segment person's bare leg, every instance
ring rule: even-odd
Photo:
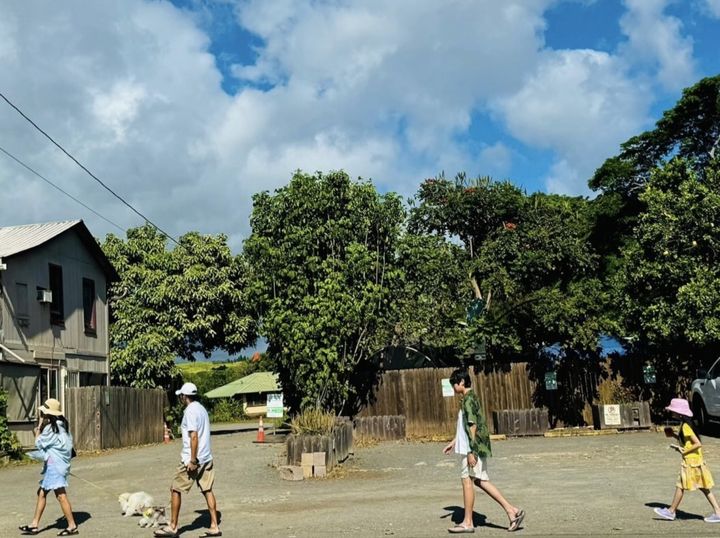
[[[519,511],[519,509],[508,502],[496,486],[489,481],[485,480],[475,479],[475,484],[486,493],[502,507],[506,512],[510,521],[516,518]]]
[[[171,518],[169,526],[175,533],[177,531],[179,520],[179,516],[181,505],[181,493],[173,489],[171,491]]]
[[[711,505],[713,509],[715,514],[720,515],[720,507],[712,491],[708,489],[701,489],[701,490]]]
[[[675,513],[683,498],[684,492],[681,488],[676,488],[672,503],[669,509],[672,513]]]
[[[29,526],[35,528],[39,527],[40,520],[46,506],[46,493],[41,487],[37,493],[36,507],[33,519]]]
[[[219,531],[216,504],[216,499],[212,491],[202,492],[206,500],[210,517],[210,531],[214,533]]]
[[[67,521],[67,528],[71,530],[77,528],[76,522],[75,522],[71,506],[64,487],[55,490],[55,494],[58,501],[60,505],[62,511]]]
[[[462,478],[461,480],[463,489],[464,511],[464,518],[461,524],[466,527],[474,527],[473,517],[474,503],[475,497],[473,483],[471,478]]]

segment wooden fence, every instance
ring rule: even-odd
[[[70,424],[76,450],[81,451],[92,451],[161,442],[163,438],[164,428],[164,410],[166,403],[166,395],[162,390],[121,387],[93,386],[94,387],[68,388],[65,393],[65,412]]]
[[[354,429],[353,434],[355,439],[359,441],[374,440],[401,440],[406,438],[406,420],[404,416],[400,415],[394,416],[374,416],[356,417],[353,421],[353,425]]]
[[[415,369],[388,371],[383,374],[376,390],[374,402],[361,411],[359,416],[405,415],[406,421],[406,433],[408,437],[425,437],[437,435],[450,436],[455,432],[458,408],[458,402],[456,398],[442,396],[441,379],[449,378],[454,368],[426,369]],[[536,385],[529,377],[525,363],[515,363],[507,366],[505,370],[482,372],[471,374],[473,387],[479,396],[490,428],[492,428],[492,412],[496,410],[511,409],[529,409],[535,407],[533,401]]]

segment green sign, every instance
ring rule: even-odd
[[[474,299],[469,306],[467,310],[467,320],[469,324],[471,322],[482,314],[485,307],[485,303],[480,299]]]
[[[656,373],[655,368],[651,365],[645,365],[643,368],[643,375],[645,384],[656,384]]]
[[[545,375],[545,386],[546,390],[557,390],[557,376],[556,372],[546,372]]]
[[[267,410],[266,416],[269,418],[281,418],[284,416],[283,401],[283,393],[268,393],[267,396],[266,408]]]

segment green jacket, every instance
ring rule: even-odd
[[[475,393],[471,388],[461,400],[461,407],[463,415],[464,428],[469,441],[470,452],[479,457],[486,457],[492,455],[489,429],[479,400]],[[470,429],[471,425],[476,425],[476,434],[472,437]]]

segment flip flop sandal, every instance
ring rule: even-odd
[[[474,527],[466,527],[462,525],[456,525],[456,526],[448,529],[448,532],[452,534],[472,533],[476,532],[475,531]]]
[[[508,532],[513,532],[519,529],[521,524],[524,519],[526,514],[524,510],[520,509],[517,513],[515,518],[511,520],[510,526],[508,528]]]
[[[77,527],[73,528],[75,529],[71,529],[67,528],[58,533],[57,536],[63,536],[78,535],[79,531]]]
[[[220,531],[216,531],[218,532],[214,533],[210,531],[207,531],[200,535],[200,538],[218,537],[222,536],[222,532]]]
[[[40,532],[38,527],[33,527],[26,525],[24,525],[19,527],[19,529],[23,535],[35,535],[39,533]]]
[[[168,527],[164,527],[155,531],[154,530],[153,536],[158,537],[167,537],[176,538],[179,536],[179,532],[173,531]]]

